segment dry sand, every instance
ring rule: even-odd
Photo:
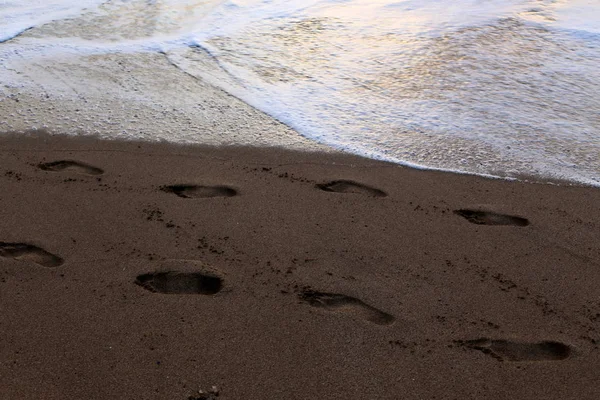
[[[207,393],[214,386],[222,399],[600,399],[600,245],[600,193],[599,189],[509,182],[446,173],[419,171],[354,156],[247,147],[196,147],[51,136],[40,133],[0,136],[0,221],[0,399],[197,399],[218,397]]]

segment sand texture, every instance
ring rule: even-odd
[[[0,399],[119,399],[600,399],[600,189],[530,184],[435,172],[418,171],[354,156],[247,147],[196,147],[51,136],[39,133],[0,136]]]

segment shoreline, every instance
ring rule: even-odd
[[[278,153],[286,151],[319,155],[345,155],[351,158],[363,159],[366,164],[369,160],[376,164],[387,164],[389,168],[398,167],[418,171],[463,176],[498,181],[521,183],[531,185],[546,185],[566,187],[573,187],[595,189],[600,189],[600,185],[564,179],[544,177],[528,174],[519,174],[515,176],[504,176],[452,170],[418,165],[409,163],[395,162],[353,153],[349,151],[332,147],[326,144],[313,141],[303,136],[281,121],[276,122],[294,132],[305,140],[311,142],[313,146],[304,146],[297,143],[289,147],[281,146],[271,143],[265,143],[254,145],[228,142],[218,143],[201,143],[173,142],[162,139],[120,138],[80,132],[76,135],[62,133],[58,131],[43,129],[27,129],[19,131],[0,132],[0,136],[7,138],[15,138],[17,143],[22,138],[26,141],[30,141],[37,136],[54,138],[67,141],[74,139],[83,143],[97,141],[114,143],[118,147],[125,144],[132,144],[136,147],[138,144],[169,145],[182,150],[185,155],[186,150],[215,149],[222,148],[233,151],[246,148],[258,150],[268,150]],[[263,115],[273,118],[267,114]]]
[[[188,48],[163,52],[112,52],[89,54],[60,49],[48,54],[27,49],[28,40],[50,35],[54,28],[50,25],[36,28],[21,35],[10,45],[17,49],[24,44],[23,54],[8,58],[3,90],[5,101],[0,101],[0,112],[7,117],[0,122],[0,131],[27,131],[41,128],[55,133],[70,132],[119,140],[167,141],[180,144],[283,147],[298,150],[333,152],[370,153],[374,160],[386,156],[359,147],[344,149],[320,142],[300,133],[290,125],[266,113],[226,90],[217,83],[230,79],[210,54]],[[600,187],[600,183],[584,179],[573,180],[527,174],[517,174],[513,171],[486,172],[486,168],[475,164],[466,165],[467,172],[444,168],[422,166],[408,161],[399,161],[395,164],[411,168],[510,180],[514,179],[549,184]],[[482,143],[465,142],[461,149],[467,153]],[[183,67],[192,62],[196,69],[188,71]]]
[[[505,398],[592,399],[600,396],[600,389],[593,384],[600,364],[599,271],[600,192],[596,188],[523,183],[409,168],[347,154],[285,150],[281,148],[185,146],[163,143],[113,141],[38,133],[34,136],[0,135],[1,180],[0,297],[3,313],[0,331],[6,345],[0,347],[0,398],[36,399],[117,398],[177,399],[202,398],[198,391],[218,390],[220,399],[259,398],[398,398]]]

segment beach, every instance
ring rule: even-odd
[[[129,399],[168,400],[263,399],[600,399],[600,216],[597,57],[597,7],[583,2],[456,2],[456,13],[440,2],[298,2],[194,0],[137,1],[55,0],[46,4],[26,0],[4,4],[0,36],[0,400]]]
[[[337,152],[298,151],[273,147],[181,145],[53,135],[39,131],[1,136],[1,179],[0,298],[2,317],[0,325],[0,397],[7,399],[203,399],[367,398],[372,399],[508,399],[512,398],[589,399],[598,398],[600,250],[598,246],[600,192],[595,188],[527,183],[412,169]]]

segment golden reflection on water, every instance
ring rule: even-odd
[[[587,160],[589,165],[600,162],[599,154],[584,141],[580,146],[573,144],[569,126],[587,127],[592,130],[600,129],[599,122],[593,113],[581,112],[581,107],[600,108],[595,96],[598,85],[588,73],[595,69],[590,59],[579,56],[578,45],[584,51],[584,44],[572,40],[567,45],[552,32],[542,26],[526,24],[515,18],[505,18],[490,24],[447,31],[439,35],[417,35],[360,25],[359,10],[341,9],[336,15],[257,23],[233,35],[214,38],[208,41],[220,61],[250,72],[268,85],[301,88],[305,93],[329,93],[315,99],[321,109],[334,110],[346,121],[355,121],[357,130],[364,122],[365,131],[359,134],[366,143],[377,131],[381,141],[392,141],[403,135],[416,136],[419,128],[409,124],[414,120],[426,130],[452,133],[455,141],[474,137],[516,140],[516,147],[535,148],[539,153],[554,154],[568,148],[570,154],[559,154],[566,164]],[[577,64],[579,69],[564,69],[569,62]],[[450,162],[441,156],[441,165]],[[419,143],[430,139],[423,137]]]
[[[252,29],[251,40],[245,40],[246,36],[240,38],[236,36],[230,37],[221,36],[211,39],[207,42],[219,50],[219,58],[223,61],[249,69],[266,82],[271,83],[287,83],[302,80],[312,80],[314,75],[310,72],[316,68],[328,68],[332,59],[331,54],[326,53],[323,45],[328,29],[325,19],[310,18],[298,21],[294,20],[275,27],[260,27],[263,29]],[[292,62],[281,63],[282,59],[293,60]],[[249,33],[245,30],[244,35]]]

